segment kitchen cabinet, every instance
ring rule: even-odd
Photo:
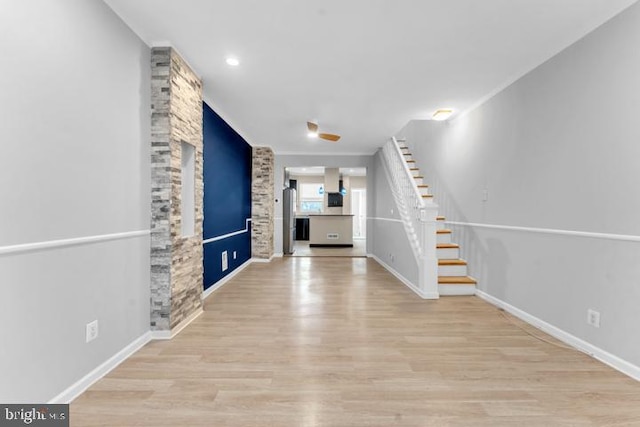
[[[309,232],[309,217],[297,217],[296,220],[296,240],[304,241],[308,241],[310,233]]]

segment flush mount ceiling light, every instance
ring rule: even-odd
[[[432,118],[434,120],[439,121],[443,121],[447,119],[453,114],[453,110],[451,109],[439,109],[433,113]]]
[[[237,58],[233,57],[230,57],[226,58],[226,63],[230,66],[234,67],[238,66],[240,62],[239,61]]]

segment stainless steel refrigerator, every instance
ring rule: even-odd
[[[283,254],[293,254],[294,250],[294,243],[296,231],[295,226],[295,216],[294,209],[296,201],[296,190],[292,188],[285,188],[283,191]]]

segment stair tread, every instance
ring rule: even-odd
[[[452,232],[452,230],[448,229],[440,229],[436,231],[438,235],[439,234],[451,234]]]
[[[455,243],[438,243],[436,246],[436,248],[442,248],[440,249],[449,248],[459,248],[459,245]]]
[[[403,154],[403,155],[408,156],[409,156],[412,154],[408,152],[404,153]]]
[[[419,188],[427,188],[430,186],[425,184],[424,184],[420,184],[416,186]]]
[[[441,266],[450,265],[467,265],[466,261],[462,259],[439,259],[438,261],[438,265],[443,265]]]
[[[416,163],[416,161],[414,160],[406,160],[407,163]]]
[[[414,179],[422,179],[425,177],[421,175],[417,175],[412,177],[414,177]]]
[[[418,168],[410,168],[411,171],[417,171],[420,169]]]
[[[476,285],[477,281],[473,277],[467,276],[438,276],[438,284],[455,284],[472,285]]]
[[[445,221],[445,217],[443,216],[438,216],[437,215],[436,220],[441,221]]]
[[[432,198],[435,196],[431,195],[422,195],[423,198]]]

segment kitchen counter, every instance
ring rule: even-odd
[[[309,217],[314,216],[347,216],[352,217],[355,215],[351,214],[333,214],[329,213],[325,214],[321,213],[322,214],[310,214],[308,215]]]
[[[310,247],[353,247],[353,214],[309,214]]]

